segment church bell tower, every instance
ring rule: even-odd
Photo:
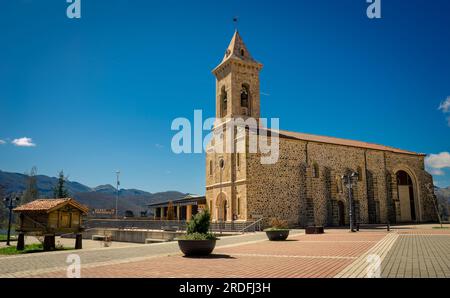
[[[242,39],[238,31],[236,30],[221,62],[213,71],[216,78],[216,119],[231,118],[241,118],[245,119],[251,117],[258,119],[260,118],[260,86],[259,73],[263,66],[262,64],[253,59]]]

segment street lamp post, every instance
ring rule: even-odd
[[[224,214],[224,210],[220,210],[225,207],[222,207],[223,203],[221,200],[219,203],[218,213],[219,231],[222,236],[222,223],[223,217],[222,219],[222,214]],[[224,161],[222,158],[219,162],[220,172],[220,198],[223,198],[222,189],[222,173],[224,165]]]
[[[116,171],[116,179],[117,177],[116,184],[116,198],[115,211],[115,215],[116,221],[118,218],[118,208],[119,192],[119,187],[120,183],[119,179],[120,171]]]
[[[8,228],[7,235],[7,246],[10,246],[11,225],[12,219],[12,210],[17,206],[14,201],[18,202],[20,198],[18,196],[12,195],[8,198],[5,198],[4,201],[5,204],[7,209],[9,210]],[[14,198],[15,196],[15,200]]]
[[[353,187],[353,178],[354,178],[358,179],[359,175],[357,172],[353,172],[350,174],[346,174],[342,176],[342,178],[348,190],[349,202],[349,214],[350,226],[350,230],[351,232],[355,232],[354,225],[353,203],[353,195],[352,191]]]

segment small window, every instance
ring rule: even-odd
[[[209,175],[212,175],[213,171],[213,164],[212,160],[210,160],[209,165]]]
[[[236,153],[236,163],[239,170],[240,167],[240,153]]]
[[[248,86],[244,85],[242,85],[241,94],[241,107],[248,108],[249,106],[249,90]]]
[[[224,167],[224,160],[222,159],[220,159],[219,164],[220,168],[223,169]]]
[[[336,190],[338,194],[341,194],[343,191],[342,185],[342,181],[340,177],[338,176],[337,175],[335,179],[336,183]]]
[[[313,178],[319,178],[320,174],[319,171],[319,167],[317,163],[314,163],[312,169],[312,174]]]
[[[222,113],[221,117],[225,117],[227,113],[228,101],[228,97],[226,89],[225,91],[225,86],[223,86],[221,90],[221,96],[220,94],[221,100],[221,113]]]
[[[237,201],[237,214],[240,215],[241,213],[240,199],[238,196]]]
[[[242,49],[240,51],[241,56],[244,57],[245,55],[245,51],[246,50]]]

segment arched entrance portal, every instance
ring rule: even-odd
[[[401,170],[396,173],[398,191],[398,195],[400,212],[400,216],[397,215],[397,219],[403,222],[409,222],[417,220],[417,211],[418,209],[416,203],[415,197],[414,186],[413,181],[411,177],[406,171]]]
[[[223,221],[227,221],[227,200],[223,200],[222,207],[221,205],[221,210],[220,214],[221,212],[220,220]]]
[[[227,221],[227,210],[228,204],[226,196],[223,192],[222,194],[221,193],[217,198],[217,208],[216,212],[217,216],[217,219],[222,222]]]

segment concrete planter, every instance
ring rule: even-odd
[[[216,244],[216,240],[178,240],[178,244],[180,249],[186,257],[187,256],[206,256],[210,254],[211,254],[214,249]]]
[[[287,239],[289,235],[290,230],[269,230],[265,231],[267,236],[270,241],[283,241]]]
[[[306,227],[305,232],[305,234],[323,234],[324,232],[324,227],[322,226],[309,226],[311,227]]]

